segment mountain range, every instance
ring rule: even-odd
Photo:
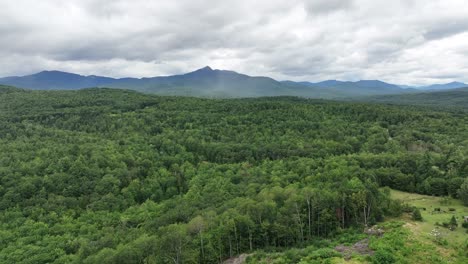
[[[284,95],[317,98],[338,99],[365,96],[371,96],[395,94],[405,94],[419,92],[423,90],[438,90],[453,89],[468,86],[463,83],[454,82],[446,84],[438,84],[421,87],[415,87],[391,84],[377,80],[362,80],[354,82],[347,81],[329,80],[314,83],[308,82],[278,81],[268,77],[256,77],[225,70],[215,70],[207,66],[192,72],[179,75],[144,78],[112,78],[92,75],[86,76],[58,71],[44,71],[31,75],[0,78],[0,84],[30,89],[47,90],[72,90],[93,87],[101,87],[130,89],[142,92],[166,95],[176,95],[210,97],[243,97],[276,96]]]

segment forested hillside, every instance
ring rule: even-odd
[[[414,105],[434,107],[450,109],[455,109],[467,111],[468,109],[468,87],[464,87],[466,88],[461,88],[443,91],[423,92],[416,93],[412,94],[400,95],[386,95],[362,98],[362,101],[368,101],[381,103],[394,104]]]
[[[327,239],[333,240],[359,231],[388,217],[400,215],[404,207],[392,199],[384,185],[402,191],[441,196],[450,195],[468,203],[468,145],[468,116],[464,113],[436,111],[414,107],[299,99],[292,97],[223,100],[153,96],[125,90],[101,89],[88,89],[76,91],[28,91],[0,86],[0,263],[217,263],[238,254],[260,250],[279,250],[292,247],[302,248]],[[370,261],[389,253],[382,249]]]

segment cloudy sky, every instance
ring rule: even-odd
[[[130,76],[135,77],[179,74],[209,65],[214,68],[234,70],[251,75],[265,75],[280,79],[320,81],[327,79],[353,80],[364,79],[377,79],[400,84],[423,84],[456,81],[468,82],[468,6],[465,0],[274,0],[237,0],[233,1],[191,0],[0,0],[0,76],[23,75],[45,70],[62,70],[87,75],[92,74],[116,77]]]

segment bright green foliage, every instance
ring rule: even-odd
[[[380,249],[376,251],[374,256],[373,259],[372,263],[381,264],[390,264],[395,263],[395,258],[393,255],[393,253],[387,250],[383,249]]]
[[[374,224],[387,215],[397,215],[400,209],[380,187],[389,186],[400,190],[442,195],[453,194],[457,187],[447,183],[451,178],[467,178],[467,116],[456,112],[432,111],[416,108],[299,99],[290,97],[228,100],[217,100],[143,95],[135,92],[109,89],[89,89],[77,91],[28,91],[9,89],[0,96],[0,263],[217,263],[231,256],[262,249],[310,246],[314,241],[329,238],[338,240],[342,230]],[[309,258],[318,261],[332,252],[324,250]]]
[[[385,234],[381,237],[372,237],[369,244],[370,248],[374,250],[375,254],[371,259],[373,263],[401,263],[405,264],[416,263],[449,263],[448,259],[443,257],[436,249],[434,245],[423,243],[408,230],[402,227],[403,222],[390,222],[384,224],[381,228],[385,229]]]

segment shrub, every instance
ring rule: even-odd
[[[419,209],[415,208],[412,213],[412,219],[416,221],[422,221],[423,219],[421,213]]]
[[[449,223],[448,222],[449,226],[449,229],[452,231],[456,229],[458,225],[458,224],[456,220],[455,216],[452,216],[452,217]]]
[[[334,257],[341,256],[338,252],[333,249],[327,248],[321,248],[312,253],[309,257],[315,259],[323,259],[330,258]]]
[[[402,208],[403,212],[407,213],[411,213],[413,211],[413,207],[406,203],[402,205]]]
[[[463,228],[468,228],[468,222],[463,222],[462,225]]]
[[[392,252],[389,251],[384,249],[378,249],[380,250],[376,251],[372,260],[372,263],[381,264],[390,264],[395,263],[395,259],[392,253]]]

